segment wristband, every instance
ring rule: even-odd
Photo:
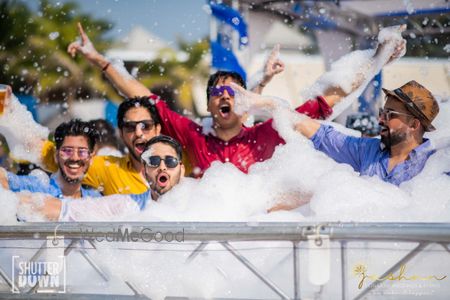
[[[105,72],[107,70],[111,63],[109,62],[102,68],[102,72]]]

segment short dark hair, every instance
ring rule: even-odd
[[[146,143],[145,147],[145,151],[149,149],[152,145],[158,143],[162,143],[166,144],[170,146],[176,151],[178,159],[181,161],[182,159],[182,147],[178,141],[169,136],[163,135],[159,135],[152,138],[148,141]]]
[[[92,127],[97,131],[97,136],[96,145],[100,148],[106,146],[113,147],[121,151],[123,147],[117,135],[116,136],[116,131],[113,125],[108,121],[104,119],[97,119],[89,121],[89,122]]]
[[[211,75],[210,76],[207,85],[206,93],[207,95],[207,101],[209,102],[210,97],[210,93],[213,86],[216,86],[219,80],[223,78],[225,79],[227,78],[231,78],[235,81],[245,89],[246,89],[246,84],[243,78],[239,73],[231,71],[217,71],[217,72]]]
[[[127,99],[120,104],[118,109],[117,116],[118,127],[122,130],[124,122],[124,117],[127,111],[132,108],[139,107],[143,107],[147,109],[151,116],[155,124],[160,124],[160,119],[156,108],[152,101],[147,95],[143,97],[136,97]]]
[[[89,122],[85,122],[78,119],[73,119],[68,122],[61,123],[55,130],[54,139],[56,144],[56,148],[59,149],[62,145],[66,136],[82,136],[87,137],[89,150],[92,152],[94,149],[98,135],[97,131],[91,126]]]

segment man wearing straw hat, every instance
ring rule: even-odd
[[[427,160],[435,151],[431,145],[430,140],[424,138],[424,133],[435,130],[432,122],[440,111],[438,103],[430,91],[416,81],[410,81],[399,88],[392,90],[383,89],[386,96],[384,108],[379,111],[379,120],[381,140],[376,138],[359,138],[348,136],[337,131],[330,126],[322,125],[312,119],[305,119],[296,124],[296,129],[311,140],[315,148],[325,153],[337,162],[350,164],[354,169],[362,175],[377,176],[384,181],[397,185],[412,178],[421,172]]]

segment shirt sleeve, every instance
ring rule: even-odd
[[[322,96],[318,96],[317,98],[309,100],[304,103],[298,107],[296,109],[297,112],[308,115],[310,118],[317,119],[325,119],[331,115],[333,111],[332,109],[325,100]]]
[[[191,141],[192,142],[194,135],[201,133],[201,126],[187,118],[178,114],[170,109],[167,104],[156,95],[149,96],[155,103],[162,125],[162,133],[170,136],[174,138],[179,141],[185,149]]]
[[[364,145],[365,139],[349,136],[339,132],[331,126],[325,125],[321,125],[319,129],[311,138],[315,148],[316,149],[325,153],[339,163],[346,163],[351,165],[355,171],[360,171],[361,165],[361,157],[364,153],[365,149]]]
[[[9,189],[14,192],[24,191],[37,192],[45,192],[44,188],[41,186],[43,185],[41,181],[36,177],[28,175],[19,176],[9,172],[7,174]]]
[[[54,143],[48,140],[46,141],[45,141],[43,146],[41,150],[41,155],[42,167],[47,171],[53,173],[57,171],[58,167],[54,159],[56,151],[56,149]]]

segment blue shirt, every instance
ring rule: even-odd
[[[9,189],[14,192],[24,191],[28,191],[38,193],[44,193],[59,198],[63,198],[62,190],[53,176],[50,179],[48,185],[44,185],[42,181],[38,178],[34,176],[28,175],[20,176],[9,172],[7,173],[8,179]],[[98,191],[94,189],[86,188],[81,187],[81,197],[101,197],[102,195]]]
[[[311,138],[315,148],[323,152],[338,162],[350,164],[354,170],[360,173],[360,175],[377,176],[384,181],[397,185],[412,178],[422,171],[428,158],[435,152],[432,148],[429,140],[425,138],[423,143],[412,150],[409,154],[409,159],[397,165],[388,173],[389,152],[381,148],[381,140],[376,138],[359,138],[345,135],[339,132],[332,127],[325,125],[321,125],[319,130]]]
[[[148,201],[151,200],[150,190],[147,190],[147,191],[141,194],[132,194],[128,195],[139,205],[140,210],[144,210],[146,206]]]

